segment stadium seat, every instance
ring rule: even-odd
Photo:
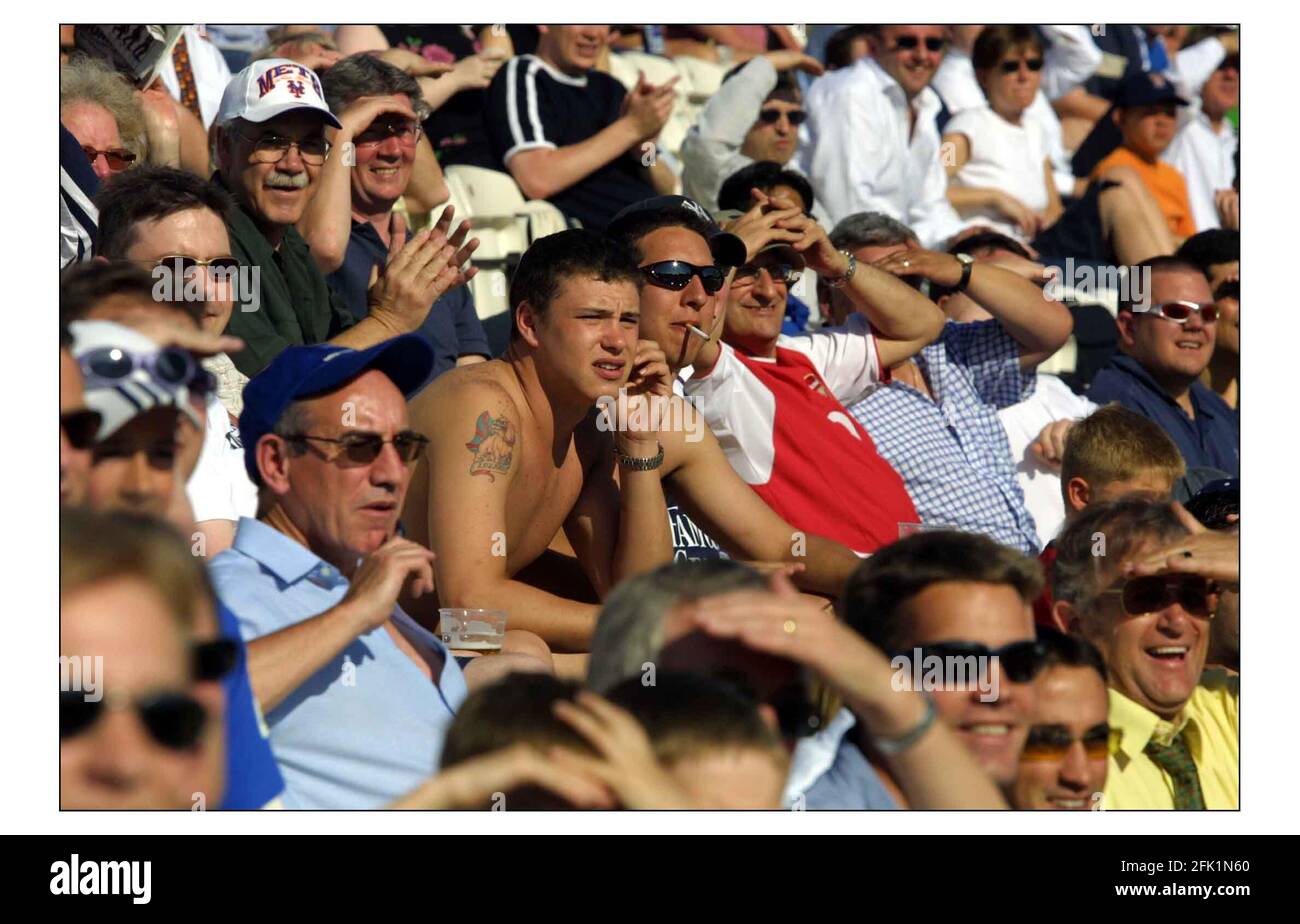
[[[526,201],[511,175],[507,173],[466,165],[455,165],[447,168],[445,173],[450,199],[458,215],[472,220],[473,234],[481,240],[472,260],[478,272],[470,284],[479,318],[483,321],[495,354],[504,349],[509,330],[508,291],[511,273],[520,256],[534,240],[564,229],[567,225],[563,214],[551,203],[541,200]]]

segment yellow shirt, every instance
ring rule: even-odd
[[[1178,720],[1170,723],[1113,689],[1109,690],[1109,719],[1112,729],[1112,742],[1103,802],[1104,810],[1174,809],[1173,788],[1167,776],[1143,751],[1152,738],[1165,745],[1181,730],[1186,729],[1189,747],[1198,772],[1206,809],[1238,809],[1239,788],[1239,754],[1238,721],[1239,675],[1217,668],[1205,672]]]

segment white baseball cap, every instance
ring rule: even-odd
[[[243,69],[230,80],[223,94],[215,124],[224,125],[237,118],[256,123],[262,123],[290,111],[305,109],[320,112],[327,123],[336,128],[342,127],[339,121],[330,111],[324,99],[319,79],[311,69],[288,59],[273,58],[254,62]]]
[[[206,426],[192,406],[188,386],[161,381],[147,364],[138,360],[156,357],[160,350],[158,343],[138,331],[113,322],[96,320],[72,322],[68,327],[75,341],[70,351],[79,364],[88,361],[91,353],[111,353],[109,359],[120,361],[136,356],[135,364],[123,363],[130,370],[125,376],[111,380],[100,380],[83,368],[86,381],[84,393],[87,406],[101,414],[101,425],[97,434],[97,440],[103,440],[137,417],[157,407],[173,407],[200,428]]]

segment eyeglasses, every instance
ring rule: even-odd
[[[102,421],[100,413],[96,411],[85,409],[60,415],[60,427],[73,449],[85,451],[92,448],[95,442],[95,438]]]
[[[732,280],[732,285],[742,287],[756,283],[761,271],[767,271],[773,281],[778,282],[788,287],[794,286],[801,277],[801,273],[788,264],[779,263],[763,265],[749,265],[741,267],[736,270]]]
[[[1134,305],[1131,309],[1133,313],[1138,314],[1145,313],[1157,316],[1181,325],[1187,323],[1193,312],[1198,313],[1202,322],[1207,324],[1216,322],[1220,311],[1214,303],[1203,305],[1188,301],[1175,301],[1147,306],[1139,305]]]
[[[115,173],[127,169],[136,159],[136,154],[121,148],[102,150],[86,145],[82,145],[82,149],[92,166],[100,155],[104,156],[110,171]]]
[[[416,144],[423,129],[418,122],[402,122],[374,123],[355,137],[354,142],[355,147],[378,145],[390,137],[395,137],[404,146],[410,147]]]
[[[289,441],[316,441],[334,444],[341,447],[341,455],[351,462],[357,464],[368,464],[377,459],[385,444],[391,443],[402,462],[408,464],[419,459],[430,440],[421,434],[409,430],[398,433],[390,440],[386,440],[375,433],[354,432],[339,438],[322,437],[306,434],[299,434],[283,437]]]
[[[1062,761],[1076,742],[1082,742],[1087,760],[1103,760],[1109,757],[1111,730],[1107,722],[1091,727],[1081,738],[1075,738],[1068,729],[1060,725],[1036,725],[1031,727],[1020,760],[1025,761]]]
[[[232,129],[233,134],[255,145],[250,160],[259,163],[274,164],[282,160],[291,148],[297,148],[300,157],[305,164],[316,166],[323,164],[330,149],[330,145],[322,136],[317,136],[296,140],[270,134],[254,138]]]
[[[239,644],[228,638],[217,638],[205,642],[195,643],[192,647],[193,674],[196,681],[218,681],[227,676],[235,667],[239,656]]]
[[[649,264],[639,268],[650,283],[658,287],[678,291],[683,290],[690,284],[692,277],[699,276],[705,292],[711,295],[719,291],[725,282],[727,273],[717,265],[699,266],[680,260],[670,260]]]
[[[798,126],[804,123],[807,119],[807,113],[802,110],[784,111],[776,109],[762,109],[758,116],[759,120],[767,124],[776,124],[783,116],[787,117],[791,125]]]
[[[206,260],[192,257],[187,255],[169,254],[153,260],[133,260],[128,262],[137,263],[159,267],[170,267],[186,275],[198,267],[203,267],[226,273],[235,273],[243,266],[238,258],[231,256],[217,257]]]
[[[198,395],[206,395],[215,390],[215,378],[198,364],[188,352],[175,347],[165,347],[153,354],[136,354],[114,347],[103,347],[89,351],[78,359],[88,387],[99,385],[115,386],[119,382],[131,376],[136,369],[144,369],[159,383],[174,388],[184,385]]]
[[[1191,615],[1203,618],[1213,618],[1214,602],[1212,598],[1219,592],[1218,584],[1202,576],[1190,574],[1174,575],[1155,575],[1129,579],[1121,587],[1105,589],[1100,595],[1121,595],[1124,613],[1133,616],[1157,612],[1177,602]]]
[[[1001,73],[1008,75],[1016,73],[1020,70],[1022,64],[1028,67],[1029,71],[1034,72],[1039,72],[1043,67],[1045,61],[1041,58],[1031,58],[1012,61],[1007,61],[1001,62],[1000,67]]]
[[[75,737],[88,731],[109,711],[134,708],[151,737],[158,745],[174,750],[189,750],[198,742],[207,720],[207,711],[195,698],[183,693],[165,692],[137,698],[122,694],[107,694],[98,701],[89,701],[83,691],[60,691],[60,739]]]
[[[1033,680],[1043,666],[1045,652],[1040,642],[1027,640],[1008,644],[994,650],[983,644],[965,641],[946,641],[917,646],[921,652],[922,663],[931,656],[935,656],[945,662],[952,658],[996,659],[1005,672],[1008,679],[1015,683],[1027,683]],[[910,658],[913,652],[896,652],[895,656]]]
[[[915,36],[903,36],[895,39],[895,43],[889,51],[912,50],[917,48],[921,41]],[[948,40],[943,38],[929,37],[924,40],[924,46],[927,51],[936,52],[943,50]]]

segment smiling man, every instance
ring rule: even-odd
[[[393,208],[407,190],[416,167],[421,124],[428,115],[416,78],[373,55],[358,54],[338,62],[322,75],[322,89],[332,111],[338,113],[353,141],[352,164],[342,163],[347,178],[329,176],[330,164],[322,172],[322,188],[314,209],[328,201],[332,219],[349,215],[345,250],[327,282],[356,321],[365,318],[369,311],[368,294],[371,278],[385,263],[391,250],[404,244],[412,236]],[[488,342],[468,287],[458,286],[441,295],[416,331],[434,347],[434,377],[454,366],[483,361],[491,356]],[[313,239],[314,255],[320,256]]]
[[[234,254],[244,266],[260,268],[257,310],[235,310],[227,331],[244,339],[246,347],[233,359],[241,372],[252,377],[287,346],[327,343],[360,350],[419,327],[436,298],[469,278],[460,268],[473,250],[473,242],[464,246],[465,227],[448,238],[440,227],[418,235],[393,255],[369,295],[373,303],[369,315],[357,322],[329,289],[305,239],[294,229],[319,189],[320,175],[331,149],[324,132],[327,125],[340,130],[335,140],[341,148],[353,138],[326,105],[316,73],[286,59],[267,59],[253,63],[235,76],[227,87],[213,128],[219,181],[235,198],[237,206],[227,218]]]
[[[559,652],[587,652],[599,607],[524,584],[516,574],[541,556],[562,529],[593,589],[602,597],[623,579],[669,561],[673,551],[660,476],[666,453],[652,420],[628,419],[629,427],[612,434],[596,413],[596,402],[616,398],[632,377],[630,397],[618,399],[623,408],[644,408],[647,377],[667,381],[668,369],[655,345],[638,341],[640,274],[630,252],[591,230],[574,229],[541,238],[524,254],[510,287],[515,327],[503,358],[447,372],[411,405],[413,423],[433,438],[428,456],[417,464],[403,522],[411,538],[437,552],[437,602],[418,601],[420,614],[432,619],[437,606],[506,610],[511,628],[533,631]]]
[[[1159,257],[1130,268],[1130,273],[1150,272],[1145,299],[1121,301],[1117,318],[1120,352],[1096,376],[1087,397],[1100,405],[1116,401],[1159,424],[1176,443],[1188,467],[1211,467],[1236,477],[1239,472],[1239,417],[1220,396],[1199,380],[1213,358],[1217,336],[1218,309],[1206,277],[1197,266],[1177,257]]]
[[[1044,667],[1035,682],[1035,705],[1029,735],[1021,755],[1019,772],[1013,792],[1013,804],[1017,809],[1098,810],[1106,778],[1110,734],[1105,665],[1098,650],[1088,641],[1041,626],[1038,631],[1045,653]]]
[[[1087,509],[1067,527],[1057,542],[1058,553],[1053,568],[1054,616],[1058,628],[1079,634],[1096,645],[1106,660],[1109,688],[1109,722],[1119,733],[1111,749],[1104,801],[1106,809],[1236,809],[1238,805],[1239,676],[1223,669],[1204,670],[1219,593],[1211,560],[1171,505],[1132,498]],[[1132,567],[1156,555],[1179,561],[1179,570],[1130,576]]]
[[[946,26],[888,25],[874,27],[867,37],[871,54],[814,82],[804,103],[808,113],[809,144],[801,152],[803,171],[812,178],[816,195],[830,225],[856,212],[881,211],[911,226],[925,246],[937,246],[963,227],[963,222],[946,198],[947,180],[940,149],[940,135],[936,119],[944,105],[930,83],[943,58],[949,36]]]

